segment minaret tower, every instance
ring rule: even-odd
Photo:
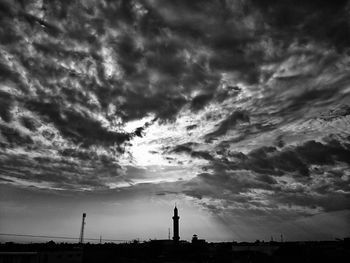
[[[174,216],[172,217],[173,221],[173,238],[174,242],[178,242],[180,240],[179,233],[179,219],[180,217],[178,215],[178,210],[175,204],[174,212]]]

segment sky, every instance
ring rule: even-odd
[[[331,240],[350,236],[350,5],[349,1],[303,0],[109,0],[0,0],[0,233],[65,236],[79,237],[82,213],[87,212],[85,237],[127,240],[167,239],[175,202],[179,210],[181,239],[190,240],[193,234],[211,241],[248,241],[278,239],[282,233],[284,240]],[[14,240],[23,242],[44,241],[39,239],[0,236],[0,241]]]

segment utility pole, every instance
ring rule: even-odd
[[[100,244],[102,244],[102,236],[100,234]]]
[[[81,244],[83,244],[84,240],[84,233],[85,223],[86,213],[83,213],[82,219],[82,223],[81,228],[79,242]]]
[[[168,228],[168,240],[172,239],[171,238],[170,232],[170,228]]]

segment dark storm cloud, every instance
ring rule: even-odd
[[[1,142],[2,147],[7,146],[24,145],[31,146],[29,145],[33,144],[33,141],[29,135],[24,134],[20,131],[15,128],[9,127],[5,125],[0,125],[0,130],[1,134],[5,139],[7,142],[8,143]]]
[[[264,1],[254,0],[253,3],[261,10],[266,22],[275,27],[276,27],[277,33],[287,38],[299,37],[301,41],[313,38],[319,41],[329,42],[337,48],[348,48],[350,44],[349,40],[345,37],[350,31],[350,26],[347,17],[349,13],[349,4],[347,0],[333,1],[328,1],[324,0],[320,1],[315,0],[307,1],[293,1],[289,0],[279,1],[268,0]]]
[[[319,118],[326,121],[329,121],[350,115],[350,106],[348,105],[340,105],[340,106],[325,113],[320,116]]]
[[[95,93],[103,110],[111,103],[118,105],[118,114],[125,119],[140,118],[151,111],[163,119],[172,118],[187,101],[187,97],[193,89],[202,89],[207,92],[191,99],[192,109],[197,110],[212,99],[222,71],[237,71],[251,79],[257,77],[257,67],[263,60],[255,53],[250,54],[247,45],[255,42],[254,34],[256,29],[247,30],[244,25],[233,19],[234,15],[252,14],[255,7],[246,3],[237,4],[233,1],[202,1],[190,4],[185,1],[165,1],[161,3],[152,1],[138,3],[131,1],[118,1],[94,5],[84,2],[73,4],[69,2],[51,3],[47,2],[32,11],[30,4],[11,4],[4,2],[4,8],[12,10],[11,14],[18,15],[19,25],[35,34],[47,37],[49,41],[39,43],[34,39],[33,46],[36,53],[34,58],[22,55],[16,50],[10,50],[18,56],[30,74],[46,84],[50,78],[62,78],[68,75],[70,80],[76,82],[82,88],[69,90],[63,86],[71,83],[62,83],[61,92],[69,92],[64,100],[82,103],[84,95],[83,87]],[[110,56],[117,60],[123,76],[123,80],[108,79],[104,76],[103,59],[100,52],[95,52],[104,45],[98,40],[97,35],[106,37],[106,44],[113,52]],[[84,67],[96,67],[95,75],[87,78],[71,69],[63,68],[61,62],[73,60],[83,63]],[[87,46],[88,51],[78,51],[73,47],[78,44]],[[56,22],[57,34],[46,32],[47,28],[53,28]],[[108,31],[118,29],[118,37],[112,37]],[[17,35],[14,25],[10,23],[8,31]],[[63,38],[69,41],[52,43],[55,38]],[[56,108],[56,102],[49,97],[49,104]],[[278,9],[279,5],[272,3],[270,9]],[[202,48],[203,54],[196,51]],[[45,56],[47,62],[42,60]],[[188,35],[187,30],[191,31]]]
[[[216,143],[225,149],[243,140],[255,139],[261,134],[277,131],[283,126],[298,121],[319,117],[313,111],[329,109],[337,102],[346,102],[349,76],[341,70],[347,65],[342,52],[349,44],[347,39],[349,6],[346,1],[329,2],[325,1],[257,1],[152,1],[4,1],[0,2],[1,21],[0,38],[1,45],[0,62],[0,118],[1,146],[4,166],[10,160],[5,172],[25,175],[21,170],[28,170],[34,181],[63,182],[74,185],[100,186],[119,173],[118,157],[131,145],[134,137],[144,137],[149,126],[159,120],[160,125],[179,119],[178,112],[187,107],[192,112],[199,113],[212,103],[219,103],[217,115],[209,112],[204,122],[217,121],[216,126],[202,135],[209,145]],[[254,183],[259,185],[274,184],[272,176],[295,172],[302,177],[308,177],[311,165],[335,165],[339,162],[346,162],[347,146],[310,141],[300,146],[288,146],[281,135],[278,148],[268,145],[245,154],[229,153],[198,148],[185,144],[167,146],[167,153],[183,154],[210,162],[209,169],[248,170],[258,174]],[[130,131],[124,131],[124,123],[153,115],[154,120]],[[186,125],[187,132],[195,132],[202,127],[198,123]],[[344,117],[348,115],[348,108],[328,115]],[[92,178],[94,173],[106,175],[101,184]],[[41,156],[50,155],[42,163],[31,157],[32,153]],[[6,149],[15,149],[7,156]],[[22,151],[26,152],[26,156],[19,156]],[[58,154],[57,159],[52,158],[52,154]],[[85,173],[87,182],[82,183]],[[236,135],[230,138],[231,131]],[[35,168],[41,171],[36,175]]]
[[[82,142],[84,147],[93,144],[103,144],[112,145],[115,143],[120,144],[126,141],[130,140],[131,134],[111,132],[102,127],[101,123],[87,115],[82,114],[73,110],[60,110],[61,106],[58,104],[52,103],[29,102],[26,107],[32,111],[40,114],[48,118],[48,121],[54,122],[56,127],[58,128],[63,136],[70,138],[77,143]]]
[[[23,116],[20,120],[20,121],[24,127],[33,132],[36,132],[40,125],[35,119],[27,116]]]
[[[224,120],[219,124],[217,129],[213,132],[209,134],[206,135],[207,138],[218,137],[222,135],[225,135],[227,131],[233,129],[236,125],[237,123],[242,122],[249,122],[249,113],[243,110],[238,110],[234,112],[228,117],[228,118]]]
[[[272,146],[270,147],[264,147],[253,150],[246,155],[241,153],[228,153],[228,155],[232,161],[221,159],[213,164],[225,168],[235,170],[240,169],[251,170],[257,173],[270,175],[281,176],[287,173],[296,173],[296,176],[307,176],[311,173],[309,167],[312,165],[334,165],[339,162],[340,162],[350,165],[348,157],[350,154],[349,141],[347,140],[343,143],[334,139],[328,139],[326,143],[324,143],[313,141],[308,141],[298,146],[294,146],[285,147],[280,150]]]
[[[9,94],[0,92],[0,102],[1,106],[0,111],[0,117],[6,122],[10,122],[12,118],[11,107],[12,109],[13,104],[13,100]]]
[[[168,152],[171,153],[182,153],[189,154],[191,157],[196,158],[200,158],[208,160],[213,160],[213,158],[210,153],[205,151],[193,150],[192,147],[195,146],[196,146],[196,144],[188,143],[187,144],[179,145],[178,145],[173,149]]]
[[[11,3],[4,1],[3,6],[14,11],[10,13],[17,18],[12,21],[6,16],[2,18],[7,26],[3,28],[1,40],[7,41],[11,39],[8,34],[19,37],[18,45],[10,46],[14,42],[6,43],[6,50],[21,63],[33,83],[37,82],[34,86],[40,96],[41,102],[44,96],[48,107],[56,108],[58,103],[63,107],[62,111],[68,110],[64,102],[68,101],[74,104],[86,104],[88,90],[96,95],[102,108],[97,110],[105,110],[109,104],[117,104],[120,116],[124,119],[141,118],[151,111],[163,119],[172,118],[187,101],[185,97],[194,88],[215,89],[219,79],[218,75],[212,74],[199,62],[194,64],[184,57],[183,53],[187,51],[192,53],[194,47],[191,39],[184,41],[180,40],[178,31],[174,29],[159,17],[156,10],[137,10],[141,7],[140,3],[124,1],[111,2],[89,6],[86,2],[78,3],[63,2],[57,3],[45,2],[41,5],[32,1],[25,3]],[[108,56],[117,61],[122,80],[108,77],[104,66],[105,60],[100,51],[105,45],[108,49]],[[24,89],[27,83],[19,69],[4,65],[4,71],[8,72],[8,78],[17,83]],[[27,37],[34,38],[31,45],[23,41]],[[112,36],[110,30],[118,30],[118,37]],[[105,43],[98,40],[97,35],[106,37]],[[78,67],[68,67],[74,61]],[[83,47],[84,51],[79,51],[79,46]],[[93,71],[93,75],[88,73],[89,69]],[[42,90],[38,84],[46,87]],[[44,41],[36,38],[39,35]],[[84,105],[90,108],[94,105]],[[179,90],[180,85],[185,88]],[[34,98],[35,102],[40,98]],[[146,28],[141,27],[146,24]]]
[[[234,212],[243,205],[248,214],[257,209],[266,215],[270,209],[281,212],[280,207],[302,207],[308,211],[304,215],[313,215],[312,210],[319,209],[327,212],[348,209],[349,201],[349,179],[346,173],[350,166],[349,158],[350,154],[349,139],[340,140],[332,136],[324,139],[325,142],[308,141],[298,146],[290,146],[279,149],[272,147],[263,147],[252,151],[247,154],[233,152],[229,153],[217,152],[218,157],[210,159],[209,164],[203,168],[208,172],[200,173],[193,179],[182,184],[182,193],[200,199],[212,210],[209,200],[218,200],[225,208],[216,207],[214,211],[223,212],[227,209],[234,209]],[[181,152],[186,151],[182,146]],[[187,154],[192,152],[188,149]]]
[[[94,152],[71,150],[65,149],[60,156],[42,157],[29,157],[22,155],[17,156],[13,154],[0,154],[0,174],[3,176],[9,176],[13,178],[26,181],[29,185],[43,182],[46,187],[51,188],[79,190],[82,188],[88,189],[105,187],[107,183],[118,181],[117,176],[122,173],[116,160],[104,155],[97,156]]]
[[[199,95],[194,98],[193,99],[191,103],[191,107],[193,110],[197,110],[202,108],[205,105],[212,99],[213,95],[211,94],[201,94],[203,95]]]

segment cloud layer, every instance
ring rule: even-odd
[[[156,0],[133,1],[47,1],[43,0],[17,1],[1,0],[0,5],[1,28],[0,33],[0,174],[2,184],[65,191],[118,191],[125,188],[139,196],[138,185],[154,190],[159,194],[178,194],[192,198],[211,211],[219,214],[268,216],[275,215],[294,218],[349,209],[350,145],[350,61],[349,24],[350,6],[348,1],[254,1],[233,0],[213,1]]]

